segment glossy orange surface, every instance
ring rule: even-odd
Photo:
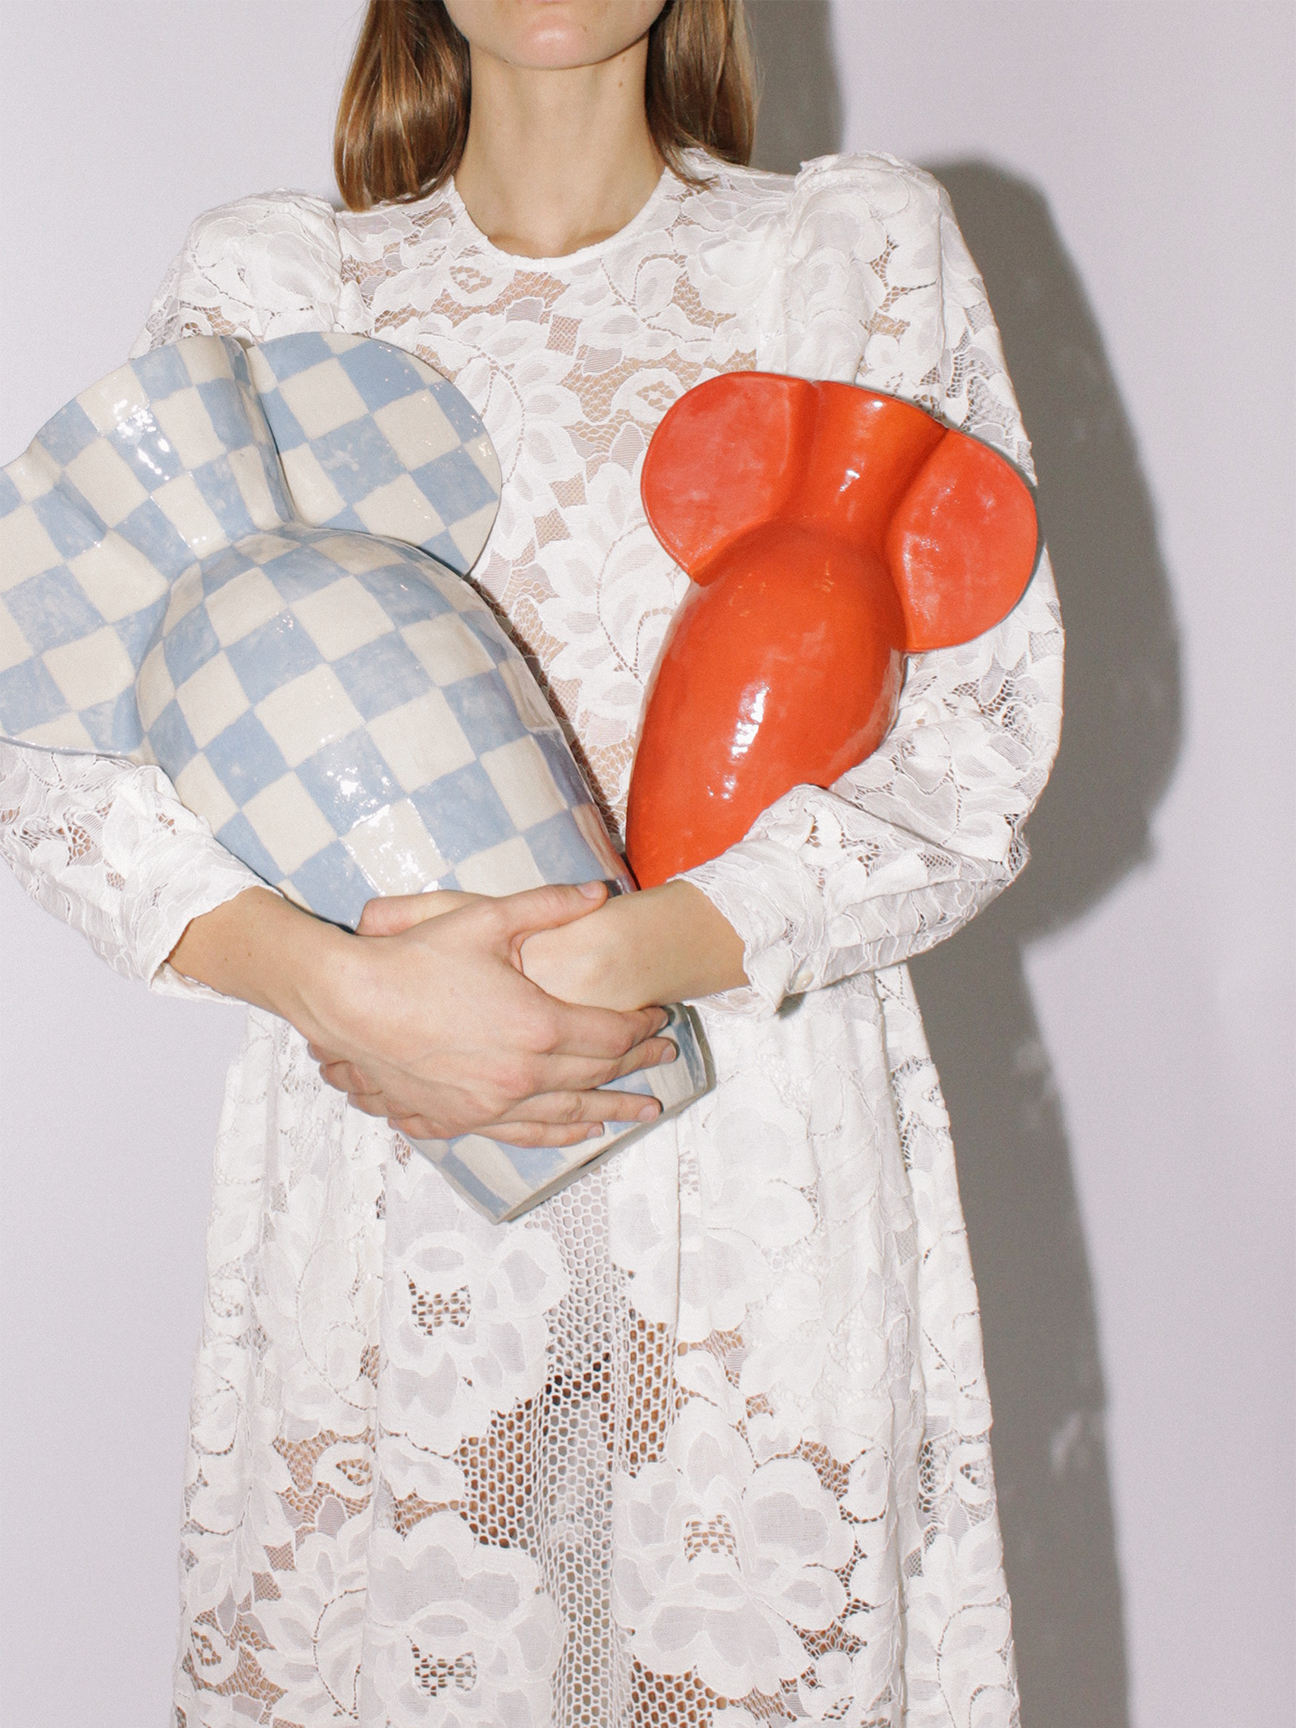
[[[910,403],[852,386],[741,372],[712,380],[685,394],[663,418],[646,456],[641,489],[649,519],[661,542],[695,582],[672,623],[650,691],[629,794],[627,856],[642,886],[651,886],[720,852],[743,836],[760,812],[797,783],[827,786],[877,748],[894,721],[907,653],[968,641],[1004,618],[1025,590],[1038,556],[1038,525],[1031,488],[1005,458]]]

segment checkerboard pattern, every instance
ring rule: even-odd
[[[286,894],[325,918],[353,927],[368,898],[438,887],[501,894],[550,883],[602,878],[632,889],[562,734],[527,665],[464,575],[483,548],[499,502],[499,463],[478,418],[449,382],[390,344],[350,336],[302,334],[247,349],[226,337],[191,337],[126,365],[70,402],[0,476],[0,734],[53,749],[96,751],[159,764],[232,854]],[[621,1134],[565,1154],[520,1153],[476,1135],[421,1148],[491,1217],[516,1216]],[[675,1030],[686,1060],[625,1084],[673,1103],[698,1094],[702,1059],[687,1018]]]
[[[293,520],[270,433],[256,401],[239,344],[216,338],[196,338],[149,354],[84,391],[44,426],[27,451],[0,474],[0,731],[50,747],[136,755],[144,737],[133,694],[136,670],[172,604],[174,585],[205,558],[251,533]]]
[[[281,461],[298,517],[309,524],[391,537],[419,546],[451,570],[466,575],[484,546],[498,510],[500,471],[496,453],[476,414],[454,386],[421,362],[392,345],[368,338],[338,334],[310,334],[281,339],[247,350],[248,368]]]
[[[551,882],[623,875],[569,751],[523,660],[469,584],[395,544],[335,531],[302,529],[262,535],[176,584],[163,632],[141,665],[137,697],[148,749],[171,776],[182,799],[208,819],[221,842],[262,876],[321,915],[352,926],[373,894],[412,893],[433,886],[499,894]]]
[[[226,338],[192,338],[142,357],[69,403],[4,475],[0,535],[0,729],[30,742],[157,761],[225,845],[259,874],[325,917],[353,925],[368,897],[440,886],[501,893],[552,881],[624,876],[579,773],[529,670],[475,590],[456,575],[477,557],[498,506],[498,463],[478,419],[450,384],[398,349],[361,338],[307,334],[246,350]],[[393,540],[418,541],[438,562]]]

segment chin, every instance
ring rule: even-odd
[[[625,51],[644,35],[661,11],[663,0],[449,0],[447,8],[453,21],[472,47],[517,66],[532,69],[564,70],[601,63]]]

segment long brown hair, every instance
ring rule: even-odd
[[[442,0],[370,0],[341,97],[335,133],[334,166],[340,191],[348,207],[360,210],[378,202],[416,199],[440,186],[458,167],[467,137],[471,87],[468,43],[449,18]],[[755,127],[754,71],[742,0],[669,0],[650,30],[645,93],[647,119],[654,144],[667,164],[684,179],[696,179],[682,155],[697,147],[723,160],[744,164],[750,159]]]

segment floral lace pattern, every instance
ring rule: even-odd
[[[190,920],[262,881],[215,841],[206,822],[180,804],[169,782],[159,769],[134,767],[91,755],[51,752],[0,740],[0,851],[24,889],[43,908],[81,932],[115,971],[172,994],[210,994],[172,971],[165,962]]]
[[[974,643],[912,662],[895,730],[877,754],[830,789],[796,788],[730,853],[690,874],[744,936],[750,987],[700,1005],[718,1078],[714,1091],[514,1226],[485,1226],[405,1144],[325,1091],[296,1032],[255,1011],[230,1076],[216,1162],[204,1328],[194,1389],[184,1527],[176,1728],[353,1721],[375,1728],[506,1723],[521,1728],[753,1728],[790,1722],[1010,1728],[1018,1721],[977,1309],[945,1111],[903,961],[957,929],[1023,865],[1022,823],[1048,772],[1060,720],[1061,633],[1046,565],[1011,618]],[[1029,458],[982,287],[936,183],[886,157],[824,159],[793,180],[714,167],[700,191],[667,176],[627,230],[568,259],[517,260],[489,246],[450,187],[420,203],[346,215],[296,194],[249,199],[200,219],[159,294],[142,344],[213,330],[257,339],[314,327],[373,333],[412,349],[453,378],[482,415],[505,466],[505,504],[476,576],[541,672],[615,823],[622,813],[644,684],[685,580],[653,540],[638,501],[639,466],[654,425],[679,392],[722,369],[752,367],[863,382],[922,401],[1027,466]],[[0,756],[5,851],[31,893],[86,934],[117,969],[177,989],[162,963],[186,921],[249,881],[150,769],[15,749]]]

